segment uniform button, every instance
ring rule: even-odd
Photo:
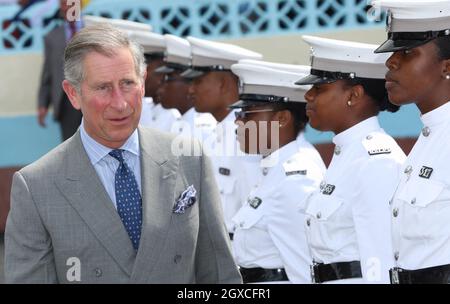
[[[321,217],[321,212],[318,212],[316,215],[317,219],[320,219]]]
[[[184,128],[179,128],[179,133],[182,133],[183,129]]]
[[[155,115],[154,117],[153,115],[152,120],[155,121],[156,119]]]
[[[394,259],[397,261],[399,257],[399,252],[398,251],[394,253]]]
[[[389,205],[392,205],[393,201],[393,199],[389,200]]]
[[[94,271],[96,277],[101,277],[102,275],[102,270],[99,268],[95,268]]]
[[[413,166],[409,165],[405,168],[404,173],[409,174],[412,172],[412,167]]]
[[[245,223],[244,222],[240,222],[239,225],[240,229],[241,228],[243,227]]]
[[[396,209],[393,209],[393,216],[396,217],[398,216],[398,212],[399,212],[398,208],[394,208]]]
[[[367,135],[366,138],[367,140],[371,140],[373,138],[372,135]]]
[[[416,198],[414,198],[411,200],[411,204],[414,205],[416,202]]]
[[[220,190],[220,194],[223,195],[224,193],[224,191],[222,190]]]
[[[263,168],[262,172],[265,177],[267,175],[269,170],[267,169],[269,168]]]
[[[306,223],[309,228],[311,220],[308,218],[306,222]]]
[[[176,265],[179,261],[180,263],[180,261],[182,257],[181,255],[175,255],[174,258],[174,262]]]
[[[422,130],[422,132],[423,136],[427,137],[429,136],[431,131],[429,127],[424,127]]]
[[[341,147],[340,146],[336,146],[334,150],[334,154],[337,155],[339,155],[341,152]]]

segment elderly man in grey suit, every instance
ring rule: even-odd
[[[14,177],[11,198],[11,210],[8,217],[5,235],[5,280],[10,283],[239,283],[241,278],[232,257],[228,236],[223,222],[218,192],[207,157],[200,155],[178,155],[172,148],[172,135],[138,126],[144,92],[145,64],[141,48],[120,31],[105,24],[85,28],[78,33],[67,46],[65,53],[65,78],[63,86],[73,106],[82,111],[84,117],[80,128],[75,135],[39,160],[16,173]],[[201,152],[199,143],[186,138],[182,144]]]
[[[53,107],[53,117],[60,124],[62,139],[65,140],[72,136],[76,131],[80,124],[82,116],[80,111],[72,107],[66,95],[61,87],[61,83],[64,79],[63,64],[63,57],[66,44],[71,38],[81,27],[81,21],[67,21],[68,12],[71,7],[67,4],[68,0],[60,0],[60,16],[66,21],[61,25],[56,27],[45,36],[44,41],[44,61],[42,69],[38,97],[38,123],[45,128],[45,121],[50,105]]]

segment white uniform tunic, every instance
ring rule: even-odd
[[[424,127],[421,134],[402,168],[400,182],[392,202],[391,215],[393,234],[393,248],[397,266],[404,269],[413,270],[441,265],[450,264],[450,101],[445,104],[421,117]]]
[[[216,120],[211,114],[207,113],[197,113],[193,107],[185,113],[177,118],[173,123],[170,129],[171,133],[179,134],[185,136],[193,137],[202,141],[208,137],[213,131],[217,124]]]
[[[144,97],[142,104],[142,108],[140,120],[140,124],[145,127],[154,128],[166,132],[170,132],[172,124],[180,117],[180,113],[175,109],[165,109],[159,104],[154,104],[152,97]]]
[[[235,118],[234,110],[230,112],[224,120],[218,123],[216,127],[208,138],[203,141],[205,153],[210,156],[221,198],[225,221],[229,233],[234,233],[234,228],[231,219],[239,209],[251,190],[250,177],[258,175],[259,163],[252,161],[253,157],[240,151],[239,145],[236,136],[236,130],[237,126],[234,122]]]
[[[237,264],[246,268],[253,268],[257,267],[269,269],[284,268],[291,283],[310,283],[309,267],[311,260],[308,248],[303,224],[304,220],[304,204],[308,195],[317,189],[325,171],[325,166],[317,151],[301,136],[297,140],[286,145],[262,161],[260,172],[260,179],[256,188],[252,190],[246,202],[232,220],[236,228],[234,236],[233,247]],[[273,160],[277,160],[272,167],[264,167],[264,165],[272,162]]]
[[[319,190],[312,195],[307,202],[305,227],[312,256],[315,262],[328,264],[339,262],[360,261],[363,279],[357,280],[353,279],[348,282],[389,283],[389,270],[393,264],[390,224],[390,214],[389,203],[399,179],[401,167],[405,159],[405,155],[393,138],[386,134],[380,127],[376,117],[371,117],[335,136],[332,141],[336,144],[333,157]]]

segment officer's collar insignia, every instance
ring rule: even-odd
[[[248,199],[248,203],[252,208],[257,209],[262,202],[262,200],[260,198],[256,197],[252,198],[250,198]]]
[[[219,168],[219,173],[222,175],[229,176],[231,172],[230,173],[230,169],[222,167]]]
[[[419,177],[421,177],[427,179],[429,179],[433,171],[433,168],[428,167],[426,166],[422,166],[421,170],[420,168]]]
[[[305,175],[307,174],[307,170],[297,170],[295,171],[285,172],[286,176],[295,175]]]
[[[322,194],[327,195],[331,195],[335,189],[335,185],[327,184],[323,187]]]

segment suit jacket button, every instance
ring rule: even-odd
[[[99,268],[95,268],[94,270],[96,278],[97,277],[101,277],[102,275],[102,270]]]
[[[182,257],[181,255],[175,255],[174,258],[174,262],[176,265],[179,261],[180,263],[180,261]]]

